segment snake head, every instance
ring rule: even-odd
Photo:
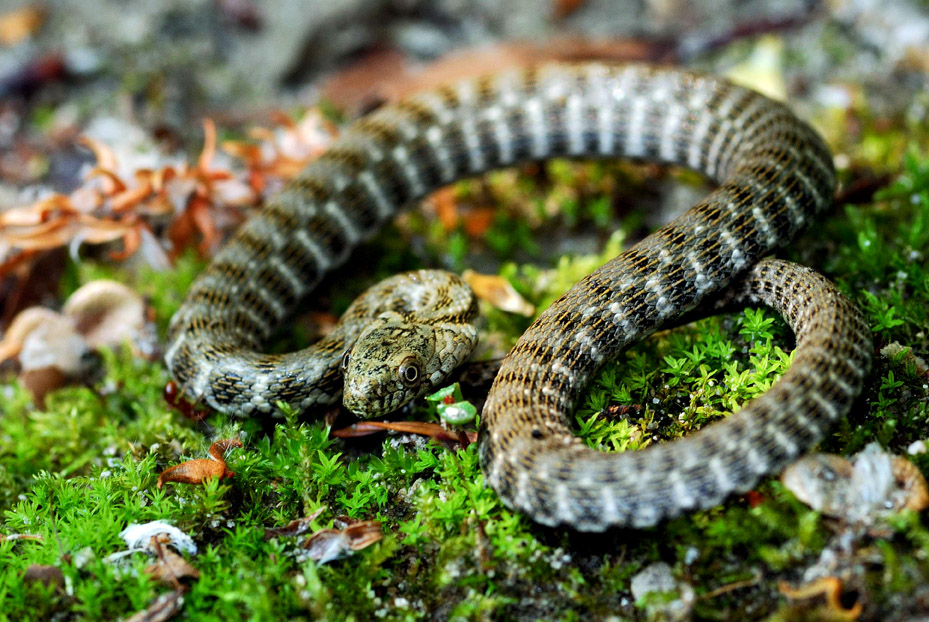
[[[432,327],[413,322],[408,315],[390,311],[382,314],[363,331],[354,345],[343,357],[342,369],[344,378],[343,405],[361,418],[371,418],[394,411],[432,388],[433,370],[428,367],[435,358],[435,335]]]

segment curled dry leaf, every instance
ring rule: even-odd
[[[187,589],[181,582],[182,579],[199,579],[200,572],[190,565],[178,552],[194,556],[197,552],[197,546],[189,536],[172,525],[159,521],[130,525],[119,534],[127,544],[128,550],[116,552],[108,556],[105,561],[109,563],[119,564],[135,553],[142,552],[156,558],[155,562],[146,568],[146,572],[158,580],[180,589]]]
[[[363,421],[341,429],[331,431],[332,436],[339,438],[353,438],[367,436],[384,430],[428,436],[438,441],[451,442],[459,442],[465,445],[476,442],[477,438],[477,433],[473,431],[460,431],[453,434],[441,425],[434,423],[412,421],[400,422]]]
[[[797,588],[792,588],[785,582],[779,582],[778,588],[781,593],[791,600],[804,600],[822,595],[826,595],[826,602],[829,609],[830,619],[854,620],[858,618],[862,610],[862,602],[856,602],[851,608],[847,608],[841,603],[842,589],[841,581],[836,577],[824,577]]]
[[[268,184],[273,180],[282,181],[292,179],[310,162],[322,154],[338,134],[336,126],[325,118],[319,109],[309,109],[298,122],[281,112],[274,113],[274,120],[278,125],[277,129],[253,128],[248,135],[258,143],[239,141],[225,141],[221,147],[224,151],[243,160],[248,168],[251,189],[258,194],[276,190],[279,184]]]
[[[237,439],[225,439],[213,443],[209,450],[210,459],[196,459],[179,464],[164,471],[159,475],[156,486],[159,490],[167,482],[172,482],[192,484],[199,484],[209,479],[214,478],[224,479],[233,477],[234,473],[227,469],[224,457],[225,452],[232,447],[242,447],[242,443]]]
[[[535,308],[516,291],[507,279],[501,276],[480,274],[470,270],[465,270],[461,276],[473,289],[477,297],[504,311],[517,314],[526,317],[531,317],[535,312]]]
[[[172,217],[169,233],[176,253],[190,245],[196,233],[201,236],[200,250],[205,252],[216,246],[219,240],[215,211],[254,204],[258,197],[247,185],[236,180],[230,170],[212,167],[216,144],[216,131],[211,121],[204,121],[205,142],[203,150],[195,165],[170,165],[154,170],[142,169],[120,175],[118,160],[111,148],[85,136],[81,142],[96,155],[98,165],[89,172],[82,185],[70,195],[54,194],[33,204],[14,208],[0,214],[0,248],[10,249],[0,260],[0,277],[22,262],[22,254],[31,257],[43,250],[84,243],[97,244],[122,239],[123,250],[112,254],[114,259],[125,259],[142,249],[147,259],[158,267],[168,267],[167,257],[155,240],[151,227],[152,218]]]
[[[327,506],[322,506],[309,516],[294,520],[282,527],[268,528],[265,531],[265,538],[268,539],[280,537],[296,536],[301,535],[309,531],[311,522],[317,518],[321,513],[327,509]]]
[[[458,224],[460,217],[458,211],[457,203],[455,199],[455,190],[454,186],[448,186],[432,193],[427,200],[429,204],[434,210],[438,221],[446,232],[453,231]]]
[[[165,593],[155,598],[147,608],[138,612],[126,620],[126,622],[164,622],[172,618],[180,612],[184,603],[183,590],[176,590],[174,591]]]
[[[383,535],[381,524],[377,521],[362,521],[350,525],[341,530],[335,529],[324,529],[317,532],[308,538],[302,546],[307,550],[309,556],[320,564],[324,564],[349,555],[353,552],[363,549],[382,539]]]
[[[785,470],[781,477],[783,484],[802,501],[823,514],[856,523],[867,524],[886,514],[906,509],[920,511],[929,506],[929,490],[925,479],[916,466],[904,458],[887,453],[872,443],[850,461],[840,456],[829,454],[814,454],[800,459]]]
[[[68,196],[54,195],[34,204],[10,209],[0,215],[0,246],[10,250],[0,260],[0,277],[4,276],[23,261],[21,254],[31,258],[41,251],[82,243],[99,244],[125,238],[125,252],[132,254],[136,250],[130,243],[130,233],[143,224],[131,215],[123,217],[97,216],[84,212],[72,204]]]
[[[198,580],[201,576],[199,571],[188,563],[183,557],[163,544],[171,544],[171,538],[166,533],[151,537],[150,546],[156,553],[157,561],[146,568],[145,572],[157,580],[168,585],[178,588],[182,586],[181,579],[187,579]]]
[[[471,206],[465,211],[460,210],[456,197],[456,191],[454,187],[450,186],[438,190],[432,193],[427,200],[427,209],[434,213],[437,220],[448,233],[455,230],[460,224],[467,235],[473,238],[482,238],[492,225],[497,211],[492,207]]]
[[[122,260],[136,254],[155,267],[166,268],[171,261],[154,233],[167,218],[169,223],[166,232],[173,257],[196,243],[201,254],[208,254],[218,247],[224,232],[234,228],[245,218],[241,208],[257,204],[263,192],[269,189],[269,179],[282,181],[292,178],[310,161],[323,152],[336,134],[335,127],[316,110],[311,110],[298,123],[280,114],[275,119],[282,127],[281,131],[261,130],[253,132],[264,144],[226,143],[225,150],[246,160],[248,172],[243,176],[215,164],[216,150],[216,130],[212,121],[204,120],[204,146],[195,164],[171,164],[152,169],[120,170],[120,161],[109,146],[87,137],[80,140],[96,157],[97,165],[86,175],[82,185],[69,195],[53,194],[32,204],[16,207],[0,213],[0,278],[33,265],[42,252],[67,246],[73,253],[82,243],[97,244],[122,240],[122,250],[110,252],[113,259]],[[282,184],[271,184],[272,191]]]

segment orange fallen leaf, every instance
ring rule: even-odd
[[[477,207],[469,210],[463,220],[463,225],[465,233],[472,238],[483,238],[492,225],[496,216],[497,210],[490,207]]]
[[[446,232],[454,230],[460,219],[455,198],[456,191],[454,186],[448,186],[432,193],[428,200],[431,205],[435,210],[437,218]]]
[[[792,600],[808,599],[821,595],[825,595],[827,604],[833,616],[843,619],[854,620],[862,613],[862,602],[857,602],[850,608],[845,608],[841,602],[842,589],[840,579],[831,576],[818,579],[798,588],[792,588],[786,582],[780,581],[777,588],[783,595]]]
[[[197,459],[185,462],[165,470],[159,475],[156,486],[160,490],[165,482],[172,482],[192,484],[199,484],[213,477],[224,479],[233,477],[234,473],[227,469],[224,455],[227,450],[233,447],[243,447],[242,443],[237,439],[225,439],[213,443],[209,450],[210,459]]]
[[[339,132],[334,124],[324,117],[320,111],[314,108],[307,111],[298,121],[279,111],[272,113],[273,121],[281,127],[275,130],[264,128],[253,128],[249,133],[251,138],[260,141],[260,145],[242,141],[225,141],[221,148],[228,153],[243,160],[250,172],[249,178],[253,189],[257,192],[264,192],[268,179],[288,180],[299,174],[308,163],[321,155]]]
[[[159,560],[145,568],[145,572],[157,580],[176,588],[182,588],[181,579],[187,579],[198,580],[201,575],[199,571],[188,563],[183,557],[169,547],[161,545],[170,543],[170,536],[163,534],[151,537],[151,546]]]
[[[480,274],[470,270],[465,270],[461,276],[471,287],[477,297],[488,302],[498,309],[530,318],[535,312],[535,308],[519,294],[508,280],[501,276]]]

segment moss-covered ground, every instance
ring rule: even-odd
[[[0,620],[112,620],[146,608],[165,588],[142,572],[150,560],[138,554],[125,569],[104,559],[125,547],[118,533],[130,523],[167,520],[194,538],[200,551],[189,560],[203,574],[188,590],[179,620],[298,620],[663,619],[661,604],[634,601],[629,587],[633,575],[656,560],[670,564],[674,578],[693,587],[695,619],[838,619],[843,612],[820,598],[790,600],[777,589],[780,581],[801,585],[804,572],[829,548],[842,586],[841,606],[863,605],[860,620],[896,620],[929,610],[929,528],[924,517],[903,512],[877,533],[853,532],[801,504],[776,480],[767,480],[748,496],[641,531],[617,531],[595,536],[544,528],[503,507],[480,473],[476,446],[452,447],[401,435],[342,440],[331,438],[325,423],[286,414],[274,425],[211,416],[206,423],[193,423],[171,410],[161,395],[167,377],[163,364],[108,350],[104,355],[106,378],[94,388],[68,388],[51,395],[44,410],[34,407],[27,392],[10,378],[0,388],[0,534],[37,533],[43,540],[0,540]],[[892,343],[903,347],[893,356],[878,355],[863,395],[823,443],[823,450],[849,455],[873,440],[897,453],[929,435],[929,379],[913,358],[929,355],[929,157],[913,148],[906,157],[860,155],[860,147],[840,146],[857,162],[882,161],[893,179],[863,204],[839,204],[783,255],[822,270],[865,310],[878,351]],[[449,233],[422,216],[409,216],[364,250],[358,264],[378,265],[370,279],[425,262],[464,267],[471,252],[490,252],[505,260],[500,271],[539,308],[642,232],[643,221],[618,207],[623,224],[612,238],[616,187],[649,195],[651,171],[617,165],[556,163],[537,170],[504,173],[457,187],[459,204],[504,204],[482,246],[461,230]],[[578,432],[590,445],[610,451],[633,450],[682,436],[731,412],[769,387],[790,363],[791,336],[780,320],[767,310],[749,309],[657,334],[602,370],[576,414]],[[312,527],[329,527],[337,515],[382,522],[384,539],[341,560],[321,565],[299,556],[302,537],[265,538],[265,531],[323,508]],[[152,300],[162,330],[203,262],[187,257],[173,271],[136,273],[89,263],[71,266],[63,294],[100,275],[123,280]],[[202,485],[154,487],[160,471],[185,459],[204,457],[212,440],[237,436],[245,445],[227,456],[234,478]],[[487,350],[504,350],[530,321],[488,310]],[[548,239],[560,228],[605,250],[555,260]],[[31,564],[58,566],[66,581],[61,589],[23,580]],[[343,292],[351,264],[315,304],[321,308],[344,307],[353,292]],[[929,472],[929,453],[911,456],[923,472]],[[422,406],[404,417],[428,414]],[[408,241],[426,240],[411,252]],[[847,169],[843,180],[858,181]]]

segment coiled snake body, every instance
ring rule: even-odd
[[[585,531],[620,525],[642,527],[690,509],[709,507],[752,485],[819,441],[830,423],[849,410],[870,364],[870,334],[852,305],[819,275],[789,263],[758,260],[812,222],[830,204],[835,183],[830,154],[816,133],[780,104],[719,79],[677,70],[593,64],[512,71],[429,92],[381,109],[352,125],[333,146],[242,228],[194,284],[170,328],[166,363],[186,397],[239,416],[270,414],[277,399],[305,409],[339,399],[343,353],[364,328],[352,318],[335,335],[305,351],[282,355],[261,354],[261,345],[301,298],[395,213],[435,189],[462,177],[521,162],[556,157],[621,157],[674,164],[697,170],[720,185],[684,214],[579,282],[537,319],[506,358],[483,411],[479,449],[485,478],[507,504],[546,524],[566,524]],[[588,450],[572,434],[568,422],[579,393],[593,373],[625,347],[717,295],[728,286],[728,299],[760,301],[781,311],[797,333],[797,351],[791,368],[770,391],[727,419],[681,441],[617,455]],[[363,303],[368,315],[407,315],[406,308]]]

